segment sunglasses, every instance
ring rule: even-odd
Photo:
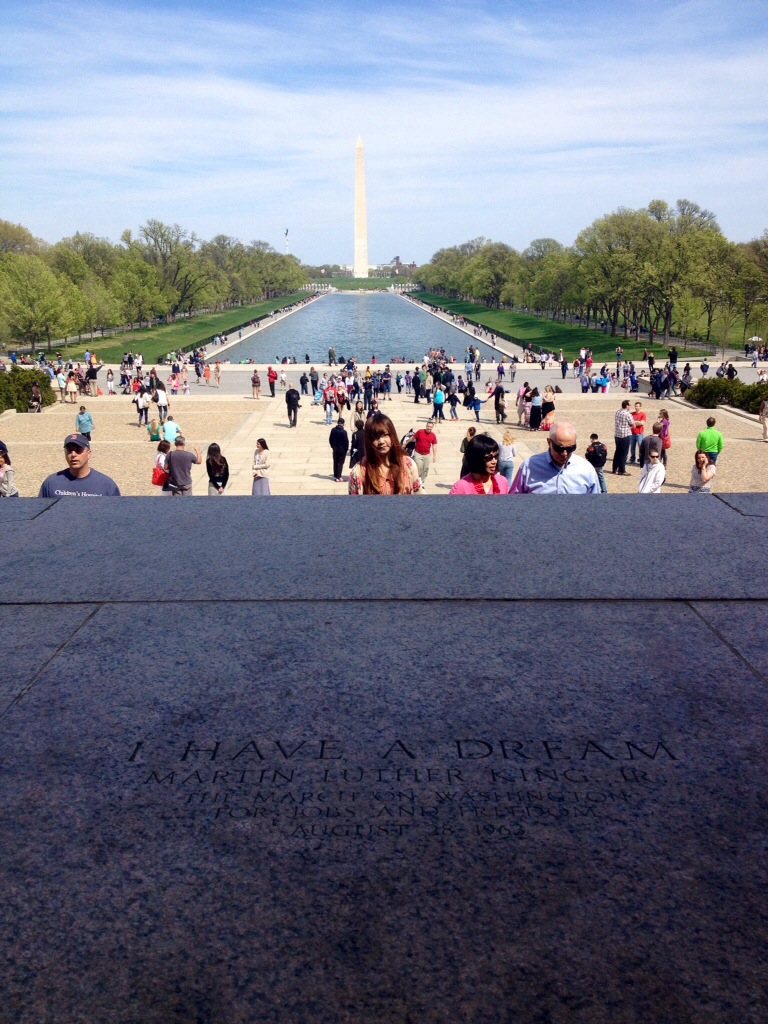
[[[577,448],[577,444],[569,445],[560,445],[556,443],[550,439],[549,442],[553,450],[558,454],[571,453],[575,452]]]

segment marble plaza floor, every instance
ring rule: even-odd
[[[768,881],[765,857],[768,586],[763,573],[768,497],[748,492],[681,502],[670,496],[597,500],[583,497],[494,502],[274,498],[269,501],[0,501],[0,630],[0,735],[3,781],[0,791],[0,941],[3,1024],[406,1024],[764,1024]],[[218,422],[236,463],[238,430],[259,430],[275,439],[277,484],[296,487],[314,477],[290,449],[315,435],[319,458],[326,427],[306,422],[296,432],[279,427],[273,403]],[[229,403],[213,400],[183,421],[204,440]],[[116,461],[145,441],[100,441],[100,459]],[[56,414],[36,417],[42,450],[42,428],[64,425]],[[683,445],[695,424],[672,413]],[[747,446],[731,430],[728,447]]]
[[[265,437],[272,453],[271,489],[273,494],[346,494],[346,485],[333,483],[329,431],[322,409],[303,396],[297,429],[288,428],[284,393],[257,401],[250,397],[250,369],[226,366],[221,390],[192,384],[191,396],[171,399],[171,411],[191,446],[199,445],[204,455],[211,441],[219,443],[230,464],[230,495],[249,495],[252,481],[251,466],[257,437]],[[150,482],[156,445],[147,441],[146,429],[138,427],[135,409],[128,397],[120,396],[81,400],[94,417],[93,466],[113,477],[125,495],[159,495]],[[0,418],[0,438],[9,446],[21,496],[35,496],[45,476],[63,467],[62,438],[74,429],[78,405],[54,405],[39,415],[3,414]],[[768,445],[762,442],[758,418],[716,410],[717,426],[725,435],[726,447],[719,461],[715,489],[719,494],[768,491]],[[710,413],[676,399],[659,403],[641,396],[651,424],[659,407],[666,407],[670,415],[673,446],[670,450],[666,494],[687,494],[696,436]],[[436,428],[439,439],[437,462],[430,472],[427,494],[446,494],[458,477],[461,461],[459,446],[471,424],[501,440],[503,429],[496,425],[492,400],[484,406],[479,424],[460,406],[458,423],[447,420]],[[568,381],[568,392],[558,397],[557,417],[571,419],[577,427],[581,452],[587,446],[589,434],[596,431],[613,453],[613,415],[620,405],[624,392],[582,396],[574,393]],[[416,406],[410,396],[396,394],[381,407],[392,417],[399,435],[424,425],[432,408],[422,402]],[[508,416],[520,459],[546,449],[546,435],[518,428],[516,412]],[[608,477],[609,491],[621,494],[636,493],[640,470],[630,468],[630,477]],[[194,473],[195,494],[207,493],[204,468]],[[518,371],[515,387],[526,378],[538,383],[541,370]],[[303,367],[290,369],[289,379],[297,379]],[[541,375],[542,381],[555,380],[555,375]],[[490,375],[490,369],[482,374],[483,385]],[[347,429],[353,427],[347,413]]]

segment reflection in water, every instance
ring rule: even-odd
[[[284,356],[295,357],[300,364],[308,353],[311,362],[327,362],[328,349],[333,345],[339,359],[353,357],[362,365],[370,363],[375,355],[378,364],[401,358],[407,362],[421,361],[429,348],[445,348],[447,354],[462,361],[471,337],[419,309],[406,299],[393,294],[329,294],[230,350],[226,355],[233,363],[252,358],[259,362],[281,361]],[[493,351],[489,346],[481,346],[484,356],[489,359]]]

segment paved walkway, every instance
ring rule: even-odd
[[[276,494],[345,494],[346,484],[335,484],[331,476],[332,463],[324,412],[304,395],[297,430],[288,427],[284,393],[257,401],[200,387],[189,397],[172,400],[172,412],[191,445],[199,445],[204,455],[210,442],[219,442],[231,466],[231,494],[250,494],[252,461],[257,437],[265,437],[273,454],[272,491]],[[126,396],[85,401],[95,420],[93,465],[116,479],[124,495],[158,495],[150,480],[156,445],[149,442],[145,428],[138,428],[135,408]],[[63,467],[62,441],[73,430],[77,406],[55,405],[41,415],[3,414],[0,418],[0,438],[9,445],[21,496],[34,496],[46,475]],[[768,491],[768,445],[760,442],[761,430],[756,418],[719,409],[714,414],[726,440],[726,449],[718,464],[717,492]],[[651,423],[658,408],[666,406],[671,415],[673,447],[669,454],[667,493],[687,493],[696,437],[710,413],[677,400],[659,403],[643,399]],[[558,399],[558,416],[575,422],[582,452],[594,430],[613,451],[613,418],[623,396],[614,392],[604,395],[562,394]],[[458,424],[447,420],[438,426],[438,461],[430,473],[428,494],[446,494],[459,475],[461,439],[475,420],[462,407]],[[399,435],[425,424],[432,409],[404,394],[385,404]],[[547,435],[518,428],[515,412],[509,417],[518,448],[518,460],[545,449]],[[625,478],[608,477],[611,493],[636,493],[639,471]],[[480,428],[500,440],[504,430],[496,424],[491,402],[482,410]],[[205,473],[200,469],[195,480],[195,494],[206,494]]]

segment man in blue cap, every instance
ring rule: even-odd
[[[55,498],[71,496],[86,497],[120,496],[120,492],[114,480],[90,467],[91,453],[90,441],[81,433],[69,434],[64,442],[64,446],[67,468],[46,478],[41,487],[38,497],[47,498]]]

